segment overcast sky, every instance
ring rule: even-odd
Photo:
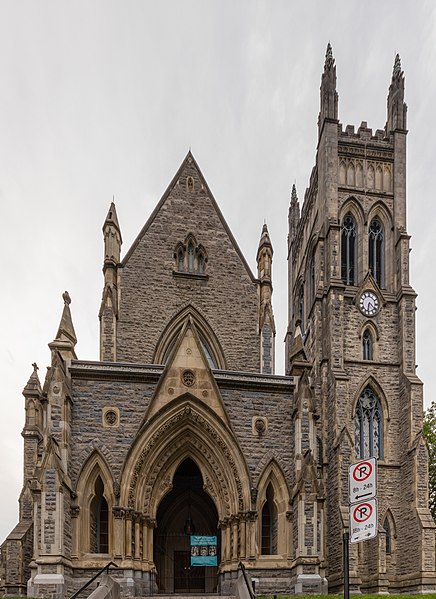
[[[400,53],[406,80],[406,100],[408,104],[408,231],[412,236],[411,281],[418,294],[418,375],[424,380],[426,404],[436,397],[436,370],[433,363],[435,324],[436,203],[433,180],[436,163],[436,5],[433,0],[265,1],[59,1],[0,1],[0,237],[2,261],[0,352],[2,418],[0,422],[0,543],[17,522],[17,500],[22,482],[23,389],[37,361],[42,382],[50,359],[47,344],[55,338],[63,306],[62,291],[69,290],[79,359],[98,359],[98,312],[101,298],[103,245],[101,228],[113,196],[117,207],[125,254],[178,168],[190,147],[252,270],[256,272],[255,256],[263,222],[267,221],[274,250],[274,307],[277,329],[277,372],[283,373],[283,342],[286,326],[286,253],[287,215],[292,182],[302,200],[315,157],[320,80],[327,42],[331,41],[337,66],[340,121],[358,126],[364,119],[373,130],[385,127],[386,98],[396,51]]]

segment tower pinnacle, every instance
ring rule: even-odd
[[[338,94],[336,90],[336,67],[331,44],[329,42],[327,46],[325,58],[324,69],[321,80],[320,95],[320,109],[318,121],[319,138],[322,132],[325,121],[337,121],[338,117]]]

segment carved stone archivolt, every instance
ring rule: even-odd
[[[159,426],[157,417],[155,425],[145,430],[127,460],[123,477],[128,489],[127,504],[130,509],[139,509],[150,517],[155,516],[159,504],[164,495],[171,490],[173,476],[179,464],[187,457],[194,459],[202,472],[205,490],[212,498],[221,517],[228,517],[246,509],[250,502],[249,490],[250,486],[247,467],[240,450],[231,432],[223,427],[222,422],[213,422],[215,415],[201,413],[201,407],[187,400]]]

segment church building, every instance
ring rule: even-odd
[[[72,594],[111,560],[118,566],[111,574],[120,584],[122,597],[138,597],[159,594],[234,595],[241,563],[262,594],[341,593],[344,585],[342,537],[349,529],[348,470],[355,461],[373,456],[377,459],[377,537],[350,545],[350,590],[356,593],[423,593],[435,589],[435,526],[428,508],[428,450],[422,434],[423,405],[422,384],[415,372],[415,293],[409,281],[409,237],[406,224],[406,109],[401,61],[397,55],[388,94],[386,127],[373,132],[364,121],[357,129],[339,123],[335,63],[329,43],[321,81],[316,161],[301,206],[294,185],[290,198],[288,248],[288,327],[277,335],[285,341],[285,376],[275,375],[275,325],[272,304],[272,245],[266,224],[262,229],[257,254],[257,273],[252,273],[193,155],[189,152],[131,247],[122,255],[122,232],[113,202],[104,221],[103,291],[100,312],[100,361],[78,358],[70,295],[65,291],[59,328],[51,344],[51,363],[44,381],[39,379],[36,364],[25,387],[24,476],[18,523],[1,546],[1,573],[4,594],[61,599]],[[210,565],[193,565],[194,537],[213,539],[207,549]]]

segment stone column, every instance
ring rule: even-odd
[[[148,547],[147,551],[149,563],[153,563],[153,531],[156,526],[157,523],[155,519],[151,519],[149,520],[148,541]]]
[[[144,516],[142,519],[142,561],[147,563],[148,559],[148,530],[149,532],[147,520]]]
[[[292,511],[287,511],[286,514],[286,531],[287,555],[289,560],[292,560],[294,556],[293,555],[293,539],[292,532],[293,534],[292,527]]]
[[[240,558],[243,559],[246,557],[246,514],[241,514],[240,519],[240,536],[241,540],[240,545]]]
[[[239,530],[239,518],[236,516],[234,516],[232,522],[232,560],[237,560],[238,556],[238,542],[239,534],[238,536]]]
[[[141,556],[141,549],[140,545],[141,535],[141,520],[140,522],[141,515],[139,512],[135,512],[134,517],[134,528],[135,542],[135,546],[134,559],[136,560],[140,560]]]
[[[252,560],[256,559],[257,555],[256,546],[256,527],[258,514],[256,510],[251,510],[247,512],[248,520],[248,558]]]
[[[72,506],[71,509],[72,538],[72,548],[71,557],[74,558],[78,557],[78,553],[79,549],[78,547],[79,529],[79,522],[80,506]]]
[[[120,506],[114,506],[112,509],[114,520],[114,557],[121,559],[123,558],[124,550],[124,522],[125,510]]]
[[[132,558],[132,527],[133,511],[129,509],[125,511],[125,558]]]

